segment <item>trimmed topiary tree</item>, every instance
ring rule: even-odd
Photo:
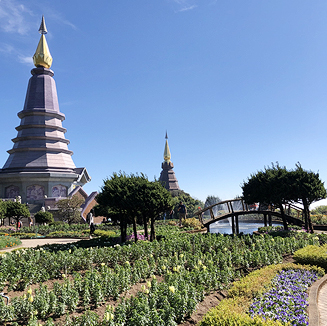
[[[39,211],[34,215],[36,223],[41,224],[50,223],[54,222],[53,214],[47,211]]]

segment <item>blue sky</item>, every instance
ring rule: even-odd
[[[251,174],[276,161],[290,169],[299,161],[304,169],[319,172],[322,180],[327,182],[327,129],[327,2],[303,0],[139,0],[99,1],[0,0],[0,103],[1,121],[0,166],[4,164],[20,121],[16,114],[23,108],[30,71],[33,67],[32,60],[39,38],[38,28],[43,14],[48,28],[47,40],[54,61],[51,69],[55,72],[60,109],[66,116],[63,126],[68,129],[66,136],[70,141],[69,149],[74,152],[73,159],[77,167],[86,167],[93,180],[83,187],[87,192],[99,191],[104,179],[114,172],[124,171],[128,173],[144,172],[151,180],[160,175],[167,129],[174,170],[180,187],[194,197],[204,200],[209,194],[229,199],[241,194],[240,184]]]

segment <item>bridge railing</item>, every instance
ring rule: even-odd
[[[224,205],[225,214],[229,214],[243,211],[246,212],[261,210],[268,211],[275,211],[277,208],[271,205],[264,205],[268,207],[261,209],[261,205],[257,208],[253,208],[253,206],[246,204],[244,200],[240,198],[241,199],[237,199],[227,200],[219,202],[197,211],[195,214],[202,224],[205,222],[203,221],[205,213],[209,211],[210,219],[212,220],[216,219],[220,215],[224,215],[222,214],[215,215],[214,209],[217,213],[217,207]],[[291,210],[296,213],[298,219],[303,219],[303,209],[299,207],[292,203],[289,203],[284,205],[285,212],[287,215],[291,215]]]
[[[227,209],[222,209],[227,213],[232,213],[242,211],[250,211],[251,209],[244,201],[243,199],[234,199],[230,200],[227,200],[219,202],[202,209],[195,212],[195,214],[202,224],[204,224],[203,221],[203,217],[205,213],[209,211],[210,217],[211,219],[215,219],[217,217],[214,212],[214,208],[218,208],[220,205],[220,208],[223,204]]]

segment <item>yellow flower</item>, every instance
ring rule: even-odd
[[[151,275],[151,277],[152,279],[156,279],[156,276],[155,275]]]
[[[169,290],[173,293],[175,293],[175,287],[173,286],[169,286]]]
[[[149,294],[150,290],[149,292],[149,289],[146,289],[144,292],[147,294]]]
[[[23,298],[25,301],[27,297],[26,294],[24,294]]]
[[[105,266],[105,263],[101,263],[101,266]]]
[[[112,313],[106,312],[105,315],[105,320],[108,321],[113,320],[114,316]]]
[[[126,261],[125,263],[126,265],[130,265],[129,261]]]
[[[165,270],[166,268],[165,264],[164,266],[163,264],[162,269]]]
[[[32,291],[31,286],[27,292],[29,295],[32,295]]]
[[[202,267],[204,271],[207,267],[205,265],[202,266]]]
[[[31,304],[34,300],[32,294],[28,299],[28,300]]]
[[[182,254],[180,254],[180,258],[183,258],[185,256]]]
[[[69,253],[71,253],[71,249],[69,249]]]
[[[225,246],[224,251],[227,251],[227,248]]]
[[[66,278],[66,275],[64,274],[62,274],[62,278]]]
[[[148,288],[149,287],[151,287],[151,282],[149,280],[147,283]]]

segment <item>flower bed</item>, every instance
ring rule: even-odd
[[[8,235],[2,235],[4,236],[0,236],[0,249],[8,248],[16,246],[21,244],[21,242],[19,238],[10,236]]]
[[[249,310],[249,314],[253,317],[258,315],[266,319],[278,320],[285,323],[288,322],[292,325],[296,326],[308,325],[306,309],[307,305],[307,298],[308,296],[306,292],[309,286],[310,286],[319,278],[316,272],[304,270],[290,270],[286,271],[281,271],[272,281],[272,289],[264,294],[264,295],[252,303]]]
[[[288,254],[309,244],[319,244],[315,236],[303,235],[296,238],[274,238],[268,235],[256,236],[245,235],[237,237],[215,234],[191,235],[174,232],[175,229],[163,228],[158,234],[162,240],[153,242],[143,241],[126,245],[117,245],[113,247],[106,247],[105,241],[97,242],[103,246],[85,249],[77,243],[63,246],[46,246],[37,250],[29,249],[6,255],[0,259],[0,292],[7,286],[9,290],[24,290],[31,284],[60,278],[60,282],[54,282],[51,290],[41,285],[36,290],[16,298],[11,298],[11,303],[7,307],[0,299],[0,322],[15,320],[27,324],[30,317],[44,320],[50,325],[49,317],[55,318],[88,308],[94,309],[112,300],[116,300],[134,285],[151,279],[151,283],[133,298],[124,300],[109,314],[114,316],[114,320],[106,321],[106,325],[176,325],[193,312],[197,303],[201,301],[207,292],[226,288],[235,278],[241,277],[243,269],[258,267],[281,262],[283,254]],[[85,313],[85,318],[97,318],[91,313]],[[158,284],[154,276],[160,277],[163,281]],[[98,321],[95,325],[101,325],[102,321]],[[90,243],[89,240],[80,243]]]
[[[240,281],[234,283],[233,287],[229,290],[228,299],[224,300],[215,308],[210,311],[204,318],[200,326],[226,325],[224,326],[236,325],[306,325],[306,315],[305,311],[306,305],[306,290],[316,279],[324,274],[323,269],[314,266],[290,264],[280,264],[266,267],[251,273]]]

